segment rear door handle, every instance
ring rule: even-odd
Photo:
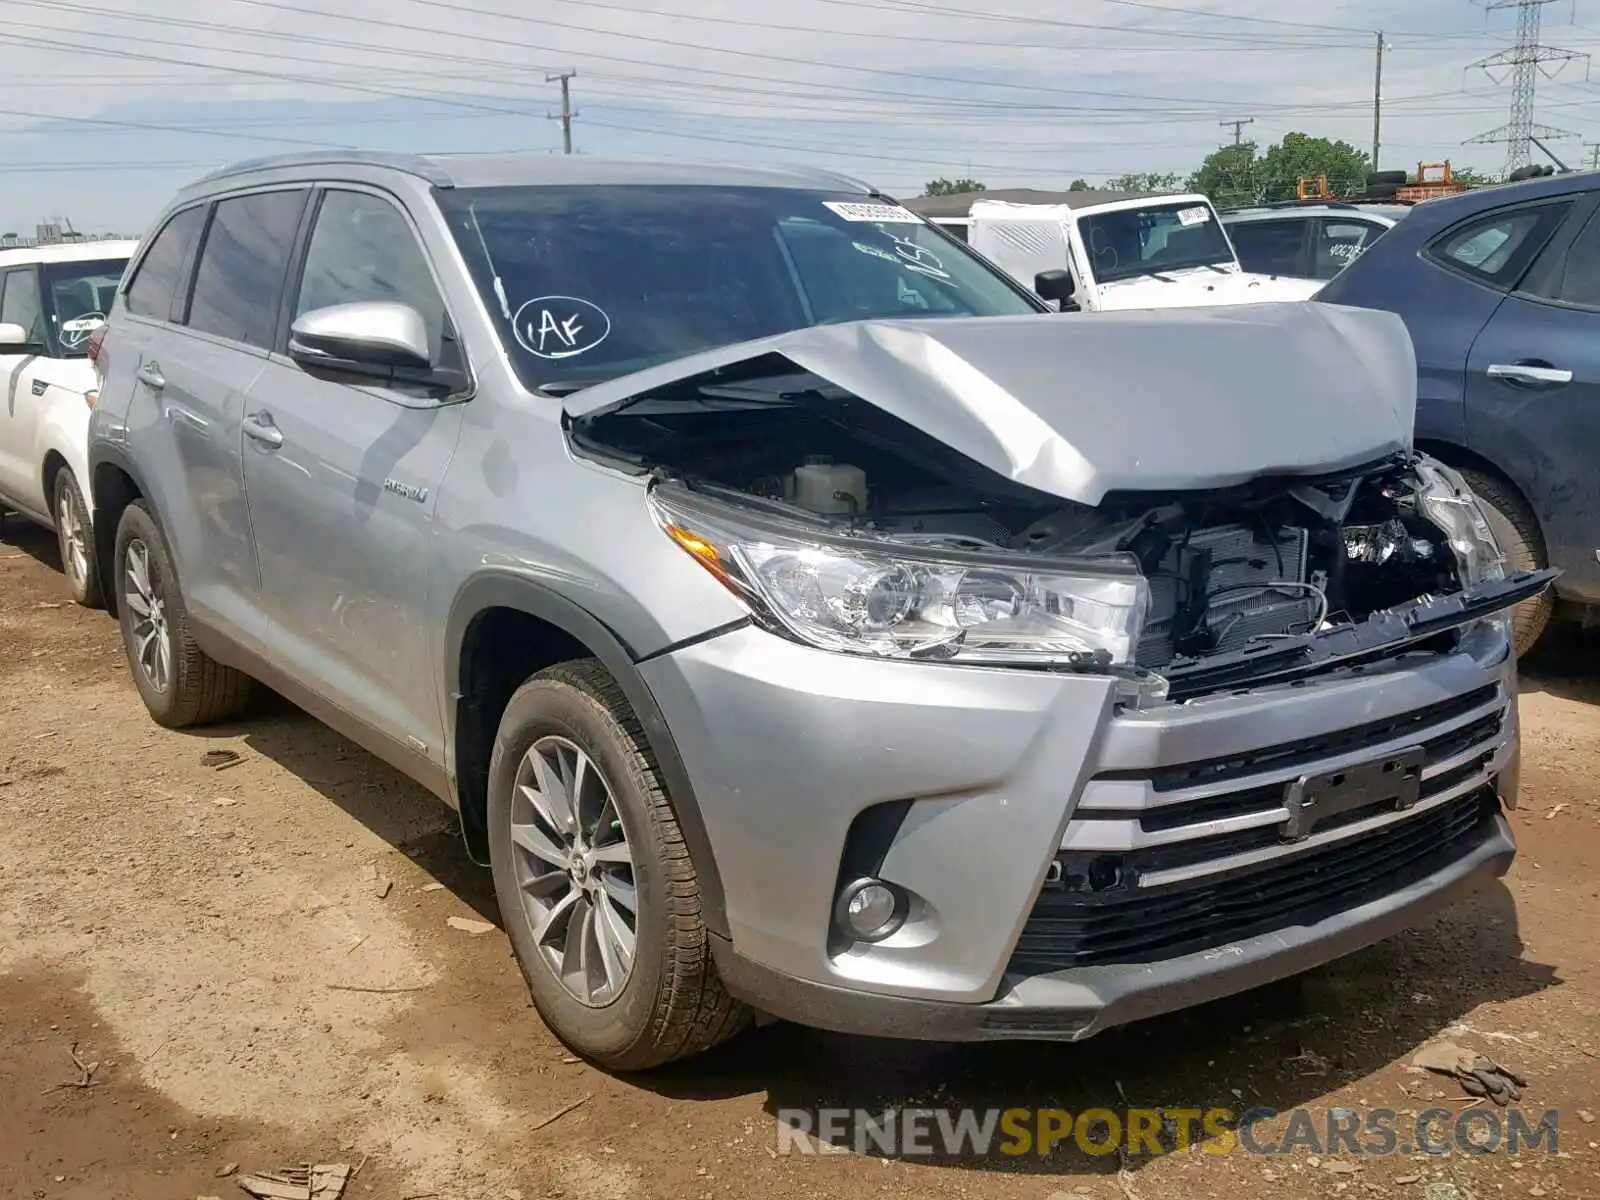
[[[164,389],[166,385],[166,381],[157,363],[151,362],[140,367],[137,373],[137,377],[140,382],[157,391]]]
[[[1492,364],[1487,369],[1487,375],[1492,378],[1502,379],[1512,383],[1532,385],[1558,385],[1571,383],[1573,376],[1572,370],[1545,365],[1528,363],[1513,363],[1509,364]]]
[[[282,445],[284,436],[282,432],[273,422],[269,412],[263,411],[247,416],[242,424],[243,433],[265,447],[275,448]]]

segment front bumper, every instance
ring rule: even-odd
[[[1495,797],[1515,804],[1518,746],[1515,667],[1499,625],[1473,626],[1453,654],[1419,653],[1322,676],[1136,711],[1119,710],[1107,678],[869,660],[807,649],[749,627],[681,649],[641,665],[691,776],[724,888],[732,943],[718,960],[729,988],[761,1009],[822,1027],[936,1038],[1073,1037],[1280,978],[1385,937],[1508,868],[1514,850]],[[1420,798],[1409,811],[1355,811],[1291,845],[1280,841],[1285,786],[1305,773],[1328,773],[1412,746],[1427,753]],[[837,888],[865,866],[913,897],[907,924],[884,943],[848,944],[830,924]],[[1117,862],[1123,881],[1081,908],[1054,885],[1061,873],[1104,860]],[[1431,822],[1450,834],[1443,859],[1426,840]],[[1319,882],[1359,871],[1366,873],[1329,890]],[[1321,891],[1338,899],[1333,906],[1301,903]]]

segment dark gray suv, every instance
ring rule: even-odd
[[[1416,362],[1398,317],[1313,303],[1059,317],[942,231],[859,183],[815,172],[499,156],[421,159],[349,154],[248,162],[187,187],[162,214],[122,282],[95,362],[104,375],[89,437],[98,555],[138,689],[154,719],[171,728],[240,716],[258,678],[456,805],[468,852],[491,867],[506,928],[542,1016],[569,1045],[613,1069],[645,1068],[717,1043],[759,1011],[836,1029],[925,1038],[1070,1038],[1285,976],[1390,934],[1508,868],[1518,772],[1516,673],[1503,614],[1550,583],[1551,571],[1506,575],[1494,539],[1460,477],[1410,448]]]

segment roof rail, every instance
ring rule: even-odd
[[[237,175],[266,170],[325,165],[367,165],[385,167],[420,177],[437,187],[454,188],[454,180],[434,160],[413,154],[351,150],[347,151],[326,151],[294,152],[246,160],[218,169],[196,180],[196,184],[212,182]]]
[[[1303,200],[1272,201],[1255,204],[1232,206],[1220,209],[1221,214],[1232,213],[1306,207],[1316,207],[1340,209],[1356,209],[1360,201],[1307,198]]]

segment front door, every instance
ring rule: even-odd
[[[462,407],[423,393],[311,375],[280,353],[248,394],[241,444],[250,521],[262,576],[262,597],[275,653],[293,676],[349,709],[351,714],[387,738],[442,763],[442,736],[428,626],[428,571],[439,486],[458,443]],[[418,309],[428,324],[435,363],[461,355],[439,288],[411,222],[391,199],[374,191],[331,189],[323,194],[290,306],[294,316],[332,305],[362,301],[399,301]]]
[[[28,366],[43,351],[45,332],[37,268],[28,266],[10,269],[0,276],[0,323],[17,324],[27,332],[33,345],[25,349],[0,347],[0,383],[4,388],[0,410],[0,495],[40,516],[49,511],[49,501],[43,497],[40,464],[34,461],[40,405],[32,390]]]

